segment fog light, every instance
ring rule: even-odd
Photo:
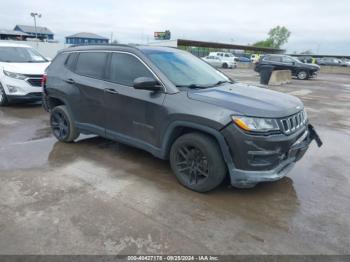
[[[12,93],[18,92],[18,88],[16,86],[8,85],[7,86],[8,90],[11,94]]]

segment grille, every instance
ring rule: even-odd
[[[284,133],[289,135],[295,132],[301,128],[305,125],[307,121],[307,117],[305,112],[303,111],[301,111],[296,114],[286,118],[280,120],[281,125]]]
[[[41,85],[41,81],[42,75],[28,75],[28,78],[26,80],[30,85],[40,87]]]

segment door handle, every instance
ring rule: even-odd
[[[73,79],[69,78],[70,79],[67,79],[64,81],[70,84],[75,84],[75,81]]]
[[[108,88],[104,90],[107,92],[113,94],[118,94],[118,91],[112,88]]]

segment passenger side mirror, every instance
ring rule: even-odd
[[[136,89],[153,91],[157,91],[161,90],[161,86],[156,79],[149,77],[139,77],[135,79],[133,83],[133,87]]]

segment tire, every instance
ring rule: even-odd
[[[226,69],[228,68],[228,64],[227,63],[223,63],[222,67]]]
[[[297,73],[297,78],[300,80],[307,80],[309,77],[308,72],[304,70],[302,70]]]
[[[51,128],[54,135],[59,141],[69,143],[74,141],[79,135],[74,124],[73,118],[72,117],[68,111],[66,106],[63,105],[55,107],[51,112],[50,121]]]
[[[178,180],[181,184],[190,189],[197,192],[206,192],[212,190],[222,183],[227,173],[227,168],[222,156],[220,148],[214,139],[207,135],[199,133],[188,133],[178,138],[173,144],[170,151],[170,165]]]
[[[8,105],[8,100],[5,92],[0,82],[0,106],[4,106]]]

